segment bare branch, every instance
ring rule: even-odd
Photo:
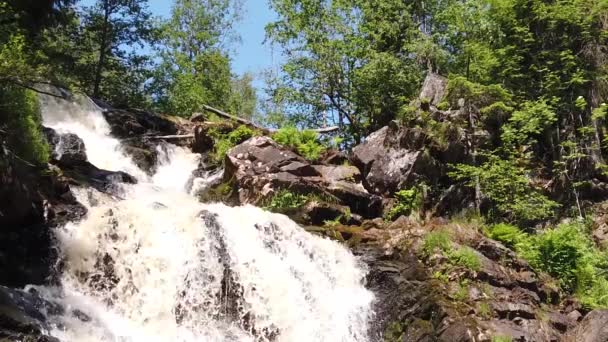
[[[224,118],[235,121],[262,131],[268,134],[276,132],[276,129],[271,129],[259,126],[250,121],[243,118],[231,115],[220,110],[207,105],[203,105],[203,109],[216,114],[217,115]],[[334,126],[330,127],[317,129],[311,129],[311,131],[314,131],[320,134],[325,134],[337,131],[340,129],[338,126]]]

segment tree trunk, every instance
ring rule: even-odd
[[[99,51],[99,55],[98,62],[96,68],[95,75],[93,92],[92,97],[99,98],[100,94],[100,86],[102,78],[102,74],[106,58],[108,41],[108,28],[109,24],[110,12],[107,1],[105,2],[104,9],[104,19],[102,33]]]

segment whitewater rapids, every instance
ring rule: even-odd
[[[78,105],[47,98],[42,101],[43,123],[61,133],[74,133],[84,140],[90,162],[102,169],[127,172],[137,178],[138,184],[121,185],[120,196],[112,196],[86,188],[74,189],[75,195],[88,209],[88,215],[83,221],[57,229],[55,233],[61,261],[60,286],[36,288],[46,299],[64,308],[61,313],[47,313],[50,324],[49,333],[63,341],[120,342],[167,341],[202,341],[367,342],[373,294],[364,288],[365,267],[342,245],[306,232],[289,218],[251,206],[231,208],[221,204],[202,204],[187,189],[192,172],[199,163],[199,156],[181,147],[166,145],[158,150],[161,156],[155,176],[146,175],[122,150],[118,140],[110,136],[110,128],[103,115],[91,102],[83,101]],[[207,184],[203,178],[194,184]]]

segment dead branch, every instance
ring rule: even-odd
[[[242,124],[264,132],[268,134],[278,131],[275,129],[271,129],[267,128],[257,125],[250,121],[243,118],[231,115],[220,110],[207,105],[203,105],[203,109],[224,118],[235,121]],[[316,129],[310,129],[320,134],[325,134],[335,132],[339,130],[339,126],[334,126],[330,127]]]

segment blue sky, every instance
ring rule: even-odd
[[[270,44],[263,44],[265,36],[264,26],[268,23],[275,20],[276,15],[270,8],[268,4],[268,0],[244,0],[244,9],[245,13],[242,14],[243,19],[239,24],[237,30],[242,39],[242,43],[236,46],[232,62],[234,72],[238,74],[242,74],[249,71],[256,75],[267,68],[275,66],[280,62],[280,54],[276,47],[274,53]],[[171,7],[174,1],[168,0],[149,0],[149,7],[154,14],[162,17],[166,17],[170,15]],[[82,0],[80,5],[87,6],[93,4],[96,0]],[[258,87],[263,83],[258,79],[255,83]]]

